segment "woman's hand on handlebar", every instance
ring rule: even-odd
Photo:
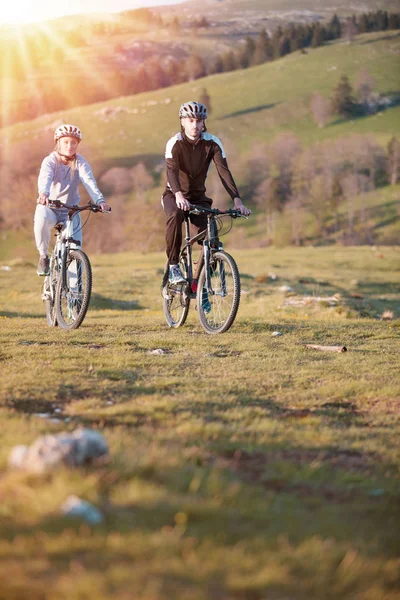
[[[44,193],[40,193],[37,199],[37,203],[40,204],[47,206],[48,204],[48,195]]]
[[[111,208],[107,203],[106,201],[103,201],[98,204],[98,205],[101,211],[104,212],[111,212]]]

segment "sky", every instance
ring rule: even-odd
[[[83,0],[68,0],[68,2],[57,0],[0,0],[0,25],[9,24],[23,24],[33,22],[40,22],[63,16],[70,14],[95,13],[113,13],[143,7],[177,4],[185,0]]]

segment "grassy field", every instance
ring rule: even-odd
[[[40,298],[40,281],[30,260],[16,259],[0,266],[2,294],[0,308],[0,411],[3,427],[0,455],[0,599],[4,600],[100,600],[112,598],[119,600],[265,600],[394,600],[400,598],[399,489],[400,307],[399,248],[360,248],[250,249],[234,253],[242,275],[242,299],[237,320],[229,332],[219,337],[207,336],[200,327],[194,305],[185,328],[169,331],[163,320],[159,290],[163,255],[93,255],[94,285],[92,303],[81,329],[68,333],[47,327]],[[99,468],[69,470],[38,476],[7,470],[7,455],[15,444],[29,444],[40,434],[74,429],[84,425],[102,431],[110,446],[111,463]],[[59,507],[70,493],[94,503],[103,513],[105,522],[94,527],[59,515]],[[304,348],[306,344],[347,345],[347,353],[321,352]],[[160,356],[148,353],[159,347],[166,352]]]

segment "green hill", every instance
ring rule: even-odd
[[[48,127],[59,120],[77,122],[85,132],[85,142],[97,158],[107,159],[111,162],[131,157],[133,163],[138,155],[155,153],[162,157],[166,139],[176,131],[179,125],[177,115],[180,103],[197,96],[205,85],[211,97],[213,111],[208,122],[209,129],[220,134],[222,138],[230,138],[244,151],[253,140],[267,140],[282,130],[294,132],[306,144],[352,133],[373,133],[381,143],[386,143],[391,135],[400,129],[400,107],[393,106],[383,112],[351,122],[336,122],[319,130],[312,121],[308,103],[314,91],[328,96],[343,73],[353,79],[361,69],[366,69],[376,81],[376,89],[382,94],[392,95],[400,90],[400,79],[398,65],[398,54],[400,50],[400,32],[384,32],[360,36],[352,45],[342,41],[310,51],[306,54],[295,53],[277,61],[248,69],[213,76],[164,89],[43,116],[33,121],[21,123],[2,129],[2,147],[28,138],[32,135],[39,136]],[[105,116],[107,109],[111,114]]]
[[[399,103],[400,79],[398,65],[400,46],[400,32],[383,32],[359,36],[351,45],[340,41],[305,53],[294,53],[282,59],[245,70],[234,71],[155,91],[43,116],[33,121],[21,123],[1,130],[1,148],[4,163],[11,159],[15,166],[22,154],[26,169],[31,169],[32,179],[36,178],[41,159],[51,148],[51,131],[61,121],[77,123],[84,132],[82,151],[90,160],[98,177],[113,166],[130,167],[142,161],[152,172],[156,185],[163,186],[163,157],[166,140],[179,129],[178,108],[183,101],[197,98],[205,86],[211,98],[212,112],[207,124],[209,130],[221,138],[234,167],[234,174],[248,202],[253,199],[245,157],[257,143],[268,144],[284,131],[293,134],[303,148],[348,138],[356,134],[362,136],[366,135],[385,151],[391,136],[400,134],[400,108]],[[332,118],[324,128],[318,128],[313,121],[309,105],[314,91],[328,98],[342,75],[347,75],[353,85],[362,70],[367,71],[375,83],[375,91],[392,102],[387,108],[375,114],[351,120]],[[398,218],[390,216],[390,240],[398,234]],[[263,231],[254,224],[247,224],[249,234],[256,237]],[[385,224],[379,228],[379,240],[384,241]],[[152,198],[159,197],[159,189],[151,191]],[[311,230],[305,237],[316,242]]]

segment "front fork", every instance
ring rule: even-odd
[[[205,277],[205,286],[207,290],[208,294],[212,295],[215,293],[214,292],[211,285],[210,268],[210,250],[209,241],[205,240],[203,244],[204,254]]]
[[[55,291],[58,277],[62,268],[62,254],[63,248],[58,239],[50,256],[49,275],[46,276],[44,282],[42,298],[44,301],[50,298],[50,299],[54,304],[55,298]],[[54,273],[56,273],[56,279],[54,282]]]
[[[223,261],[219,261],[214,267],[214,269],[219,268],[220,280],[221,285],[220,290],[216,291],[212,288],[211,279],[211,261],[213,252],[210,248],[207,240],[204,245],[205,273],[205,286],[209,295],[218,295],[224,297],[227,295],[226,278],[224,263]],[[222,250],[222,243],[219,248],[219,250]]]

